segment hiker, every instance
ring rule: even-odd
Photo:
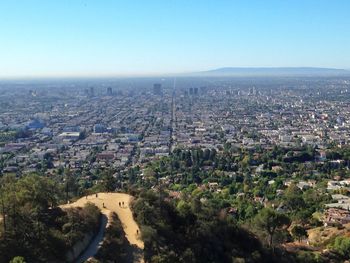
[[[105,204],[103,202],[103,208],[105,208]]]
[[[97,199],[98,195],[96,192],[96,197]]]
[[[137,236],[139,234],[139,230],[137,230]]]
[[[123,208],[124,206],[124,202],[122,202]]]
[[[119,206],[120,208],[121,204],[119,201]]]

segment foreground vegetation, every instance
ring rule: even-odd
[[[321,217],[325,204],[331,202],[331,193],[349,194],[346,189],[330,192],[327,188],[327,181],[331,179],[342,180],[350,177],[350,148],[333,148],[326,151],[326,159],[321,161],[319,149],[308,146],[289,148],[275,147],[266,151],[260,148],[246,149],[236,148],[230,145],[225,145],[220,151],[195,149],[185,150],[177,149],[170,156],[122,171],[115,170],[109,167],[88,171],[81,169],[64,169],[50,170],[50,179],[43,173],[39,175],[28,175],[18,178],[6,175],[1,177],[0,211],[2,219],[1,224],[0,262],[8,262],[16,256],[22,257],[28,262],[46,262],[52,260],[64,260],[65,253],[85,234],[98,225],[99,212],[97,208],[90,205],[82,209],[71,209],[62,211],[57,205],[61,202],[90,193],[105,191],[127,191],[137,198],[133,206],[136,220],[142,227],[142,238],[145,243],[145,258],[147,262],[339,262],[350,258],[349,247],[350,242],[345,232],[337,238],[333,237],[321,244],[315,244],[316,250],[304,242],[310,230],[322,226]],[[128,244],[118,218],[114,217],[113,223],[106,232],[105,242],[96,257],[99,262],[117,261],[128,262],[131,256]],[[304,188],[299,185],[303,182],[311,183]],[[295,249],[294,244],[307,247]]]
[[[65,262],[68,251],[78,242],[82,240],[85,234],[97,231],[99,226],[100,212],[96,206],[89,204],[81,209],[75,208],[63,210],[57,206],[59,199],[59,194],[58,189],[54,182],[49,179],[35,175],[30,175],[17,180],[12,177],[6,177],[2,178],[2,186],[0,200],[1,221],[0,244],[0,262],[7,262],[16,257],[22,257],[27,262]]]
[[[261,261],[267,254],[270,260],[293,262],[341,262],[349,257],[345,252],[346,240],[337,241],[331,240],[315,248],[308,246],[304,241],[308,236],[308,230],[322,225],[321,216],[325,203],[331,203],[331,193],[348,194],[345,188],[334,192],[327,190],[327,181],[331,179],[341,180],[349,177],[349,148],[335,148],[326,151],[326,159],[320,160],[320,150],[309,146],[287,148],[275,147],[270,150],[255,148],[247,150],[226,145],[221,151],[196,149],[184,150],[175,150],[170,156],[147,164],[140,171],[136,168],[128,172],[128,177],[133,189],[151,189],[158,199],[146,198],[142,195],[145,203],[135,205],[135,212],[140,223],[145,225],[145,241],[148,245],[148,259],[152,262],[164,262],[173,256],[179,258],[188,252],[193,256],[195,262],[229,262],[243,259],[248,262]],[[247,248],[231,248],[216,253],[220,255],[215,259],[216,249],[230,243],[230,239],[225,239],[225,233],[229,233],[232,226],[238,231],[229,236],[233,238],[243,231],[247,239],[251,236],[258,241],[260,249],[252,251]],[[210,243],[216,236],[216,219],[224,220],[218,224],[226,229],[218,234],[225,242],[216,244],[211,250],[213,254],[207,255],[205,251],[196,251],[196,244],[206,247],[204,240]],[[192,229],[206,230],[208,235],[195,240],[196,234]],[[176,244],[178,234],[189,250],[185,251]],[[185,228],[185,234],[176,232],[181,230],[183,220],[191,221]],[[238,253],[234,251],[250,251],[245,256]],[[253,240],[245,240],[249,244],[254,244]],[[158,217],[153,214],[159,211]],[[167,239],[168,234],[172,237]],[[151,208],[147,211],[151,203]]]
[[[280,262],[281,258],[273,254],[267,249],[265,249],[259,239],[250,232],[238,226],[232,218],[228,214],[223,213],[212,204],[203,205],[198,199],[193,199],[188,201],[172,202],[158,196],[154,191],[146,191],[141,193],[133,207],[137,221],[142,225],[142,237],[145,243],[145,260],[152,263],[169,262],[261,262]],[[162,197],[166,197],[165,192]]]

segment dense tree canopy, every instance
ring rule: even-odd
[[[3,177],[1,181],[1,216],[2,218],[0,234],[0,262],[9,262],[12,258],[12,262],[36,262],[65,261],[66,254],[72,246],[82,239],[86,233],[93,232],[97,230],[99,223],[99,217],[100,213],[97,207],[93,205],[88,205],[82,209],[68,209],[64,211],[56,206],[59,200],[59,190],[58,185],[48,178],[36,175],[29,175],[18,179],[11,177]]]

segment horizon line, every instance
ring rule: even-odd
[[[46,75],[40,75],[36,74],[30,75],[24,75],[0,76],[0,81],[9,80],[20,80],[61,79],[93,79],[116,78],[120,79],[129,78],[141,78],[164,77],[175,77],[198,76],[218,70],[227,69],[250,69],[254,70],[259,69],[308,69],[333,70],[346,71],[350,73],[350,68],[326,67],[304,66],[223,66],[221,67],[211,68],[207,69],[177,72],[160,72],[138,73],[124,73],[118,74],[112,73],[90,74],[60,74],[54,75],[50,74]],[[236,74],[231,75],[236,77],[243,76],[247,76],[247,74],[240,75]],[[254,73],[248,76],[262,76]]]

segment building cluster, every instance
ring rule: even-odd
[[[223,150],[226,146],[249,149],[258,147],[269,149],[277,145],[294,148],[303,144],[318,147],[318,162],[326,159],[325,151],[328,147],[348,145],[350,141],[350,82],[342,77],[318,80],[296,79],[285,81],[259,80],[255,84],[250,80],[220,79],[207,81],[188,79],[174,81],[160,80],[139,80],[128,83],[121,82],[117,87],[111,83],[52,84],[35,88],[34,84],[7,86],[1,87],[0,106],[0,163],[1,173],[21,173],[55,169],[94,169],[112,167],[120,171],[135,166],[142,166],[149,161],[167,156],[176,148],[195,148]],[[348,186],[347,182],[329,181],[327,190],[337,190]],[[314,187],[310,182],[299,182],[298,188]],[[341,160],[334,160],[332,165],[340,165]]]

